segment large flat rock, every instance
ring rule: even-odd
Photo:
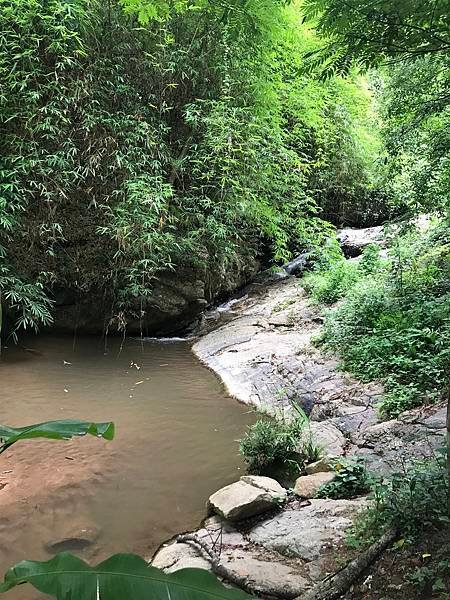
[[[274,517],[255,526],[249,533],[249,539],[269,550],[278,552],[284,556],[300,558],[307,561],[317,560],[326,549],[333,548],[342,543],[346,532],[357,512],[365,506],[365,500],[318,500],[311,500],[309,506],[303,506],[296,510],[286,510]]]
[[[219,554],[221,563],[231,571],[243,578],[257,593],[266,594],[270,589],[279,588],[293,595],[299,595],[311,586],[311,582],[308,576],[302,575],[297,564],[292,561],[283,561],[260,548],[250,544],[241,533],[234,529],[232,525],[221,520],[216,517],[209,519],[203,528],[196,532],[196,536],[205,542]],[[168,572],[172,572],[185,568],[199,568],[210,570],[210,563],[202,557],[199,550],[194,546],[188,543],[171,543],[161,548],[152,560],[152,565]]]
[[[220,376],[230,394],[239,400],[273,415],[292,412],[292,402],[300,405],[316,421],[337,417],[345,417],[359,413],[379,401],[382,390],[369,384],[363,384],[339,371],[337,359],[322,355],[312,343],[312,339],[319,331],[321,324],[320,310],[310,303],[296,277],[289,278],[267,285],[254,285],[249,287],[242,300],[232,305],[226,317],[227,322],[199,339],[193,346],[193,351],[200,359]],[[349,428],[358,427],[359,422],[353,418],[345,420]]]
[[[403,469],[405,464],[413,460],[429,458],[440,447],[444,446],[446,433],[446,405],[438,405],[412,410],[404,413],[396,419],[374,424],[355,433],[352,437],[353,444],[351,452],[365,458],[369,469],[378,473],[387,473]]]

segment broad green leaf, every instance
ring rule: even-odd
[[[148,565],[144,559],[132,554],[116,554],[94,567],[90,566],[82,560],[69,553],[62,553],[47,562],[25,561],[19,563],[6,573],[4,581],[0,586],[0,594],[24,583],[29,583],[41,592],[48,594],[59,600],[244,600],[251,597],[241,591],[225,587],[209,572],[199,569],[184,569],[172,574],[168,574]]]
[[[0,425],[0,453],[4,451],[17,441],[38,438],[44,438],[61,440],[65,440],[77,436],[83,436],[89,434],[95,436],[102,437],[107,440],[113,440],[115,428],[113,422],[99,423],[71,420],[62,420],[41,423],[28,426],[15,428],[4,425]]]

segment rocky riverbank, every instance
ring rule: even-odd
[[[313,339],[319,334],[322,320],[320,309],[311,303],[301,286],[301,279],[289,277],[267,284],[252,284],[231,308],[226,317],[228,321],[204,336],[193,345],[193,351],[203,362],[220,376],[229,393],[237,399],[263,412],[276,416],[290,414],[293,403],[301,406],[311,419],[311,431],[318,444],[334,455],[363,455],[375,471],[390,472],[412,457],[424,457],[442,443],[445,427],[445,407],[437,405],[403,413],[397,420],[381,421],[376,406],[382,397],[383,389],[379,383],[363,383],[339,370],[339,362],[335,357],[325,355],[313,345]],[[212,311],[205,319],[212,320],[218,316]]]
[[[393,420],[381,422],[376,407],[383,394],[382,386],[374,383],[364,384],[340,371],[337,358],[325,355],[314,346],[313,339],[319,333],[322,319],[319,309],[312,305],[301,286],[301,280],[289,275],[275,280],[255,282],[227,306],[210,311],[205,317],[205,327],[210,330],[193,345],[193,352],[221,377],[229,393],[240,401],[273,416],[288,416],[294,403],[301,406],[310,417],[311,436],[326,456],[363,456],[369,469],[379,473],[389,473],[413,458],[428,456],[443,443],[445,432],[445,407],[441,405],[410,411]],[[357,513],[368,501],[363,498],[352,500],[320,500],[313,497],[327,470],[326,466],[310,469],[309,481],[303,476],[291,495],[269,478],[244,478],[213,495],[208,503],[210,516],[196,534],[220,555],[221,562],[262,596],[270,596],[273,589],[285,589],[287,596],[293,597],[312,587],[320,579],[337,568],[342,557],[345,533]],[[161,548],[153,559],[153,565],[172,571],[191,566],[209,568],[209,562],[189,543],[171,542]]]

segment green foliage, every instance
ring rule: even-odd
[[[449,96],[450,81],[448,56],[432,55],[399,65],[385,73],[378,92],[380,108],[384,121],[383,133],[388,154],[387,159],[387,180],[386,184],[395,203],[412,213],[444,211],[450,209],[450,127]]]
[[[413,232],[399,236],[390,250],[388,259],[379,262],[375,255],[366,255],[357,266],[358,276],[351,287],[341,292],[346,275],[336,278],[332,270],[319,275],[315,286],[309,284],[313,294],[321,293],[320,299],[344,299],[339,305],[327,313],[322,338],[326,346],[339,354],[343,360],[343,366],[363,380],[382,379],[387,393],[381,407],[382,414],[389,417],[426,402],[431,402],[440,398],[447,383],[450,354],[450,336],[449,321],[450,311],[449,242],[448,223],[444,222],[431,228],[427,234]],[[348,265],[340,267],[345,271],[349,267],[352,274],[355,267]]]
[[[382,269],[383,271],[384,264],[383,260],[380,255],[380,247],[375,244],[370,244],[364,249],[361,257],[358,263],[358,272],[364,276],[369,275],[373,275],[378,274]]]
[[[407,575],[407,580],[413,584],[419,591],[422,594],[429,593],[427,594],[443,593],[445,592],[450,593],[450,559],[443,559],[429,565],[416,568],[415,571]]]
[[[251,426],[244,437],[240,442],[240,452],[248,464],[249,471],[253,473],[260,474],[266,473],[270,467],[292,461],[295,455],[302,429],[298,427],[296,423],[291,424],[276,420],[260,419]]]
[[[150,565],[143,559],[133,554],[119,554],[112,556],[96,566],[92,567],[79,558],[67,553],[62,553],[46,562],[24,561],[11,568],[5,575],[4,583],[0,583],[0,593],[5,592],[25,583],[29,583],[38,590],[59,600],[74,598],[86,600],[125,600],[123,598],[165,600],[169,598],[176,600],[208,600],[217,599],[242,600],[250,597],[242,591],[225,587],[210,573],[202,569],[184,569],[174,574],[166,574]]]
[[[14,428],[4,425],[0,425],[0,454],[9,448],[15,443],[19,441],[40,438],[63,440],[69,439],[76,436],[83,436],[88,434],[110,440],[114,438],[115,429],[113,423],[98,423],[70,420],[61,420],[41,423],[24,427]]]
[[[316,192],[321,212],[324,218],[336,224],[344,224],[356,226],[371,225],[384,222],[391,214],[390,200],[385,192],[381,178],[384,171],[379,159],[383,151],[380,130],[380,121],[373,95],[367,80],[352,72],[351,79],[353,85],[346,79],[336,77],[328,81],[326,85],[328,104],[325,108],[327,119],[322,129],[317,129],[317,140],[312,141],[317,147],[317,167],[311,172],[310,188]]]
[[[376,92],[376,109],[382,122],[383,142],[378,160],[385,165],[378,171],[385,181],[379,187],[393,213],[448,210],[450,185],[449,164],[449,54],[450,44],[448,20],[448,8],[445,0],[405,0],[400,3],[390,0],[380,3],[369,0],[306,0],[305,11],[327,42],[324,46],[308,53],[311,68],[321,69],[323,74],[330,76],[335,73],[350,73],[355,65],[366,70],[375,66],[384,65],[370,75],[370,88]],[[377,214],[372,203],[370,212]]]
[[[366,277],[376,274],[383,269],[383,262],[379,254],[379,248],[374,245],[370,245],[364,250],[361,260],[356,264],[349,261],[345,260],[341,252],[337,255],[328,264],[322,265],[319,262],[317,271],[306,275],[303,279],[302,282],[307,292],[317,301],[326,304],[333,304],[345,296],[355,285]]]
[[[288,420],[284,418],[274,419],[262,418],[248,428],[246,435],[240,441],[240,452],[247,463],[250,472],[258,474],[265,474],[272,468],[287,466],[292,466],[297,472],[301,472],[305,464],[319,459],[319,450],[309,442],[307,434],[308,418],[302,410],[297,408],[295,418]]]
[[[70,289],[77,298],[89,293],[104,299],[113,316],[120,312],[124,320],[141,315],[143,297],[151,302],[153,284],[165,271],[187,266],[221,275],[264,252],[273,261],[283,261],[308,246],[318,252],[331,231],[320,218],[322,206],[338,208],[343,198],[358,197],[362,183],[372,181],[378,138],[372,116],[370,95],[359,78],[321,82],[304,73],[302,53],[322,44],[301,19],[301,7],[272,0],[246,2],[245,11],[239,2],[141,2],[99,3],[94,0],[19,0],[13,3],[0,1],[0,20],[3,34],[0,44],[2,147],[0,171],[0,246],[7,250],[1,260],[0,290],[5,307],[27,327],[50,322],[50,297],[61,289]],[[341,129],[346,124],[345,145]]]
[[[317,492],[316,497],[321,498],[330,498],[334,499],[349,498],[353,498],[367,493],[370,489],[371,480],[362,460],[354,459],[356,460],[345,460],[336,462],[333,466],[336,473],[335,479],[331,482],[324,485]]]
[[[303,284],[307,292],[311,294],[316,301],[328,304],[333,304],[347,293],[359,279],[359,275],[358,268],[341,257],[338,261],[331,265],[327,271],[323,272],[309,274],[304,277]]]
[[[418,56],[431,54],[448,52],[450,45],[448,22],[448,7],[445,0],[404,0],[400,3],[390,0],[380,3],[369,0],[306,0],[306,8],[308,15],[316,20],[318,30],[330,40],[327,51],[318,57],[329,67],[341,70],[348,69],[353,61],[367,68],[388,58],[399,60],[414,59]]]
[[[49,325],[52,321],[51,311],[52,303],[45,293],[41,282],[27,283],[11,273],[11,271],[6,265],[0,266],[0,336],[3,328],[3,313],[11,313],[15,316],[11,334],[16,339],[19,330],[33,329],[37,331],[38,324]],[[5,312],[3,309],[3,303],[5,306]]]
[[[423,531],[448,525],[450,521],[450,489],[445,466],[445,452],[444,448],[436,458],[414,463],[405,468],[402,472],[395,473],[388,478],[377,483],[373,489],[373,501],[370,507],[361,514],[355,525],[354,535],[358,539],[371,539],[378,536],[381,531],[388,527],[396,527],[406,541],[414,541]]]

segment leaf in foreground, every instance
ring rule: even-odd
[[[47,562],[27,561],[20,562],[6,573],[4,582],[0,584],[0,594],[24,583],[29,583],[42,593],[48,594],[59,600],[208,600],[243,600],[251,598],[242,591],[225,587],[209,572],[199,569],[184,569],[172,574],[168,574],[148,565],[144,559],[132,554],[119,554],[112,556],[95,567],[90,566],[79,558],[69,553],[62,553]]]
[[[4,451],[17,441],[29,439],[40,438],[63,440],[69,439],[76,436],[83,436],[88,434],[109,440],[113,439],[115,430],[113,422],[101,423],[97,423],[74,420],[62,420],[41,423],[23,427],[14,428],[3,425],[0,425],[0,453]]]

